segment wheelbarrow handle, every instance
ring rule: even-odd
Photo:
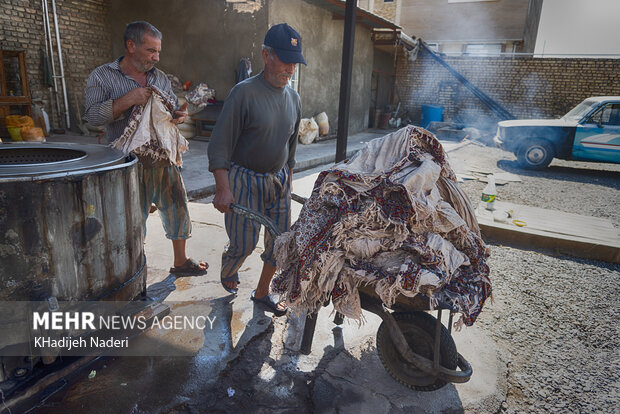
[[[254,210],[244,206],[235,203],[231,203],[229,207],[230,207],[231,211],[244,217],[254,221],[259,224],[263,225],[270,234],[274,237],[277,237],[282,234],[279,230],[269,218],[258,212]],[[303,197],[293,193],[291,195],[292,199],[299,203],[303,205],[308,200]]]
[[[274,238],[282,234],[279,230],[269,218],[258,212],[244,206],[238,205],[240,204],[231,203],[229,207],[230,207],[231,211],[264,226],[265,228]]]
[[[294,193],[291,193],[291,199],[303,205],[306,203],[307,199],[307,198],[300,196]]]

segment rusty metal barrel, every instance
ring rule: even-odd
[[[29,143],[25,144],[0,144],[0,301],[19,301],[42,300],[52,297],[67,301],[109,300],[132,300],[145,291],[146,273],[136,158],[102,145]]]

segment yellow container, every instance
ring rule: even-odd
[[[20,133],[21,137],[23,141],[36,142],[43,142],[45,139],[45,137],[42,129],[37,127],[22,127]]]
[[[29,126],[34,126],[34,122],[32,118],[28,116],[16,115],[8,115],[5,120],[7,128],[10,127],[15,127],[19,128]]]
[[[20,130],[22,129],[19,127],[7,127],[9,133],[12,140],[15,141],[23,141],[21,135]]]

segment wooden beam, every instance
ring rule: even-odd
[[[0,52],[0,96],[4,96],[8,94],[6,90],[6,82],[4,70],[4,53],[1,49]]]
[[[513,216],[504,222],[495,221],[493,213],[480,207],[476,211],[476,216],[483,236],[511,246],[528,249],[535,248],[541,249],[554,254],[567,254],[573,256],[616,263],[620,263],[620,237],[617,231],[609,220],[558,211],[544,209],[504,202],[495,201],[496,213],[510,211]]]
[[[0,105],[25,105],[29,103],[30,101],[29,97],[19,96],[0,96]]]

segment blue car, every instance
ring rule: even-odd
[[[493,140],[497,146],[515,154],[521,167],[529,169],[542,169],[548,166],[553,158],[569,160],[603,162],[620,163],[620,97],[616,96],[606,97],[592,97],[585,100],[559,119],[551,120],[515,120],[498,122],[497,133]]]

